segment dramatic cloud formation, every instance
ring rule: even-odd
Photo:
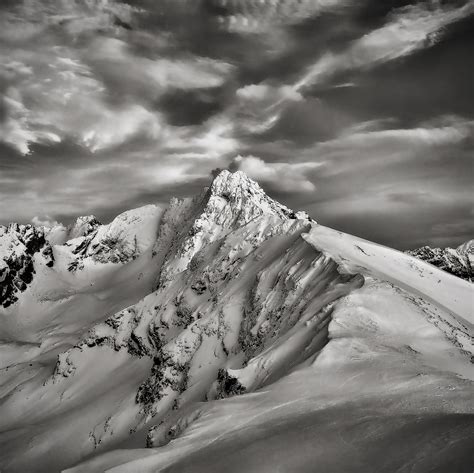
[[[352,43],[348,49],[338,54],[329,53],[325,54],[316,62],[296,85],[297,89],[325,79],[329,76],[345,70],[372,67],[378,64],[398,59],[413,53],[420,49],[431,47],[441,40],[443,30],[446,26],[467,16],[474,12],[474,4],[469,2],[463,6],[455,6],[435,1],[405,6],[388,15],[388,22],[381,27],[371,31]]]
[[[472,57],[474,22],[474,1],[392,0],[388,2],[340,0],[254,2],[250,0],[162,0],[132,0],[45,1],[9,0],[0,4],[0,222],[33,220],[38,224],[69,223],[76,215],[93,213],[105,221],[124,209],[151,202],[165,202],[173,195],[191,195],[209,182],[212,168],[241,169],[260,182],[269,193],[291,207],[307,209],[319,222],[403,249],[423,244],[454,245],[472,237],[474,110]]]

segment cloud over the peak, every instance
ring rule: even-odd
[[[316,189],[314,182],[310,179],[309,174],[323,165],[323,163],[309,162],[288,163],[286,162],[266,162],[260,158],[253,156],[241,156],[239,155],[231,161],[230,170],[242,170],[250,177],[265,185],[284,193],[299,193],[314,192]]]
[[[35,216],[31,219],[31,223],[35,226],[50,228],[61,225],[61,224],[49,216],[47,215],[45,216]]]

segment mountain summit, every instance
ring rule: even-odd
[[[209,472],[314,471],[314,464],[330,472],[401,471],[469,471],[471,463],[472,429],[473,348],[472,285],[409,255],[318,225],[303,212],[296,213],[267,196],[259,185],[240,172],[222,171],[197,198],[173,199],[168,206],[150,205],[125,212],[106,225],[86,217],[60,238],[36,227],[11,226],[0,231],[3,288],[0,333],[2,380],[0,412],[0,467],[3,472],[154,472],[158,471]]]
[[[209,189],[210,196],[209,201],[211,206],[215,205],[217,210],[224,206],[218,204],[219,199],[223,199],[228,204],[227,208],[234,213],[239,213],[237,224],[243,224],[263,214],[274,215],[284,218],[294,214],[290,209],[268,197],[258,184],[241,171],[237,171],[233,173],[223,169],[214,179]],[[223,218],[222,214],[219,219]]]

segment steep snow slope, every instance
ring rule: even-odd
[[[421,248],[409,251],[407,253],[431,264],[445,271],[461,278],[472,282],[474,279],[474,240],[469,240],[455,249],[451,248],[430,248],[428,245]]]
[[[441,471],[449,463],[469,472],[473,420],[472,393],[472,285],[401,253],[319,226],[303,213],[295,213],[266,196],[258,185],[241,173],[223,172],[215,179],[208,191],[194,199],[174,200],[164,210],[140,209],[124,219],[130,225],[117,224],[53,247],[54,256],[63,266],[57,278],[69,277],[80,287],[93,277],[103,301],[80,312],[83,302],[65,301],[61,311],[44,310],[37,321],[18,328],[12,341],[3,347],[6,354],[28,352],[28,357],[5,366],[1,376],[0,435],[2,471],[59,471],[80,462],[72,471],[252,471],[313,471],[316,463],[325,471],[405,471],[409,464],[413,471]],[[1,318],[12,326],[28,316],[22,299]],[[38,270],[34,287],[50,287],[51,281]],[[34,343],[18,336],[30,328]],[[54,337],[62,341],[61,349],[51,350]],[[123,303],[134,294],[137,299],[125,309]],[[32,287],[23,295],[42,293]]]
[[[428,309],[430,320],[441,329],[450,340],[457,346],[465,349],[467,353],[472,353],[474,349],[472,334],[474,319],[474,290],[472,284],[457,279],[449,275],[447,276],[430,265],[416,260],[409,256],[370,242],[319,226],[313,229],[306,240],[318,248],[324,248],[347,271],[358,271],[364,274],[390,283],[398,288],[409,291],[419,299],[419,304]]]

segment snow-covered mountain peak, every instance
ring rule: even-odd
[[[209,189],[208,200],[204,213],[215,218],[215,223],[220,224],[227,224],[234,223],[240,226],[247,223],[257,217],[263,215],[271,215],[283,218],[308,218],[306,214],[302,212],[297,215],[293,211],[269,197],[259,185],[259,184],[250,178],[242,171],[231,172],[227,170],[222,170],[214,179]]]
[[[433,248],[426,246],[413,250],[408,251],[407,253],[431,264],[443,270],[468,281],[474,281],[474,240],[470,240],[455,248]]]
[[[75,228],[84,235],[68,240],[64,245],[70,248],[74,258],[69,265],[72,271],[83,268],[84,260],[89,258],[96,263],[127,263],[137,258],[155,244],[158,223],[163,209],[155,205],[147,205],[142,207],[124,212],[116,217],[113,221],[106,225],[102,225],[93,217],[83,217],[76,222]]]
[[[252,244],[255,248],[263,241],[271,236],[283,233],[297,221],[296,226],[303,228],[311,220],[305,212],[296,213],[269,197],[258,184],[241,171],[233,172],[224,169],[215,178],[205,193],[196,199],[187,199],[183,201],[172,201],[164,216],[161,228],[162,234],[174,234],[170,237],[158,237],[154,252],[166,252],[165,261],[158,282],[158,286],[166,286],[174,276],[188,267],[195,255],[208,245],[222,240],[226,235],[245,228],[248,236],[252,234]]]
[[[222,170],[215,177],[210,187],[211,194],[231,199],[244,193],[249,193],[252,195],[263,195],[264,193],[258,183],[254,181],[241,171],[231,172],[227,170]]]

